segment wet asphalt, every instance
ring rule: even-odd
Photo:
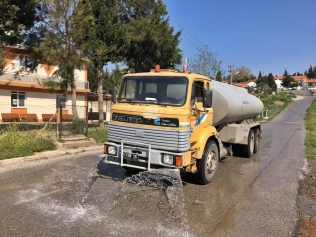
[[[249,159],[229,156],[222,159],[214,180],[209,185],[198,185],[189,174],[182,174],[182,185],[175,184],[166,189],[137,185],[123,180],[130,174],[120,167],[101,163],[102,148],[93,151],[0,167],[0,236],[169,236],[296,236],[299,217],[296,200],[305,163],[304,148],[305,129],[304,124],[304,116],[315,97],[309,96],[295,102],[272,121],[262,123],[263,135],[259,152]]]

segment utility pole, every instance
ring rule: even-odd
[[[230,71],[230,83],[232,86],[232,74],[233,70],[232,72],[232,67],[234,67],[234,65],[228,65],[229,69],[230,67],[229,73]]]

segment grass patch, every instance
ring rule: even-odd
[[[293,102],[292,98],[296,98],[296,95],[292,93],[287,93],[281,92],[283,93],[279,93],[272,95],[265,96],[261,98],[262,101],[264,105],[264,110],[273,108],[274,106],[275,108],[275,102],[278,101],[284,102],[284,106],[286,103],[287,105]]]
[[[315,99],[310,108],[309,107],[305,116],[305,124],[307,132],[305,140],[306,152],[306,156],[308,160],[316,160],[316,114],[316,104]]]
[[[300,192],[300,195],[306,195],[315,200],[316,196],[316,126],[315,128],[316,122],[316,104],[315,99],[311,106],[307,110],[305,117],[305,125],[307,133],[305,140],[305,154],[309,164],[309,170],[307,174],[305,174]],[[305,216],[300,216],[299,236],[316,236],[316,218],[312,216],[313,217]]]
[[[287,105],[290,105],[293,101],[289,102],[287,102],[282,105],[284,106],[281,106],[275,111],[269,115],[267,120],[270,121],[279,114],[286,108],[289,106]]]
[[[262,110],[274,111],[270,113],[268,115],[268,121],[272,120],[274,118],[285,109],[289,105],[293,102],[292,98],[296,98],[296,95],[292,93],[287,93],[284,92],[273,95],[267,95],[261,98],[261,100],[264,106],[264,109]],[[260,121],[264,119],[260,116],[256,118],[256,121]],[[276,109],[274,108],[279,107]]]
[[[41,137],[36,138],[36,136],[32,133],[23,133],[18,131],[18,127],[15,125],[11,125],[6,128],[0,131],[0,160],[12,158],[17,157],[21,157],[33,155],[35,152],[39,152],[47,150],[56,150],[56,145],[53,140],[49,138]]]
[[[106,128],[92,128],[88,130],[88,137],[92,138],[98,142],[104,142],[108,141],[108,129]]]

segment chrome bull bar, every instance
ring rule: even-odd
[[[119,143],[105,142],[105,145],[110,146],[115,146],[117,151],[115,155],[108,154],[103,156],[103,162],[105,163],[119,165],[123,167],[127,167],[139,169],[144,170],[151,170],[155,169],[159,166],[167,168],[183,168],[183,153],[177,152],[165,151],[153,149],[151,145],[143,143],[121,140],[120,145]],[[163,155],[172,155],[174,159],[172,164],[170,164],[163,162]],[[181,156],[181,164],[176,165],[175,156]],[[151,168],[154,164],[155,168]]]
[[[151,162],[151,145],[137,142],[127,141],[121,140],[121,142],[120,146],[114,143],[104,143],[108,145],[113,145],[117,147],[118,153],[117,151],[118,156],[107,155],[106,159],[103,161],[106,163],[123,166],[127,167],[140,169],[145,170],[151,170],[150,166]],[[146,150],[146,153],[148,153],[147,157],[148,161],[140,159],[134,160],[135,161],[142,163],[147,163],[147,167],[133,165],[131,164],[124,163],[124,159],[129,160],[125,158],[124,157],[124,146],[126,147],[130,147],[130,145],[137,145],[137,149]],[[117,161],[112,161],[116,159],[114,158],[118,158],[121,160]]]

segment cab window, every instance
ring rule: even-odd
[[[204,89],[203,91],[204,86],[204,82],[202,81],[195,81],[192,86],[191,104],[191,106],[195,106],[193,105],[197,103],[202,103],[203,101],[203,97]]]

